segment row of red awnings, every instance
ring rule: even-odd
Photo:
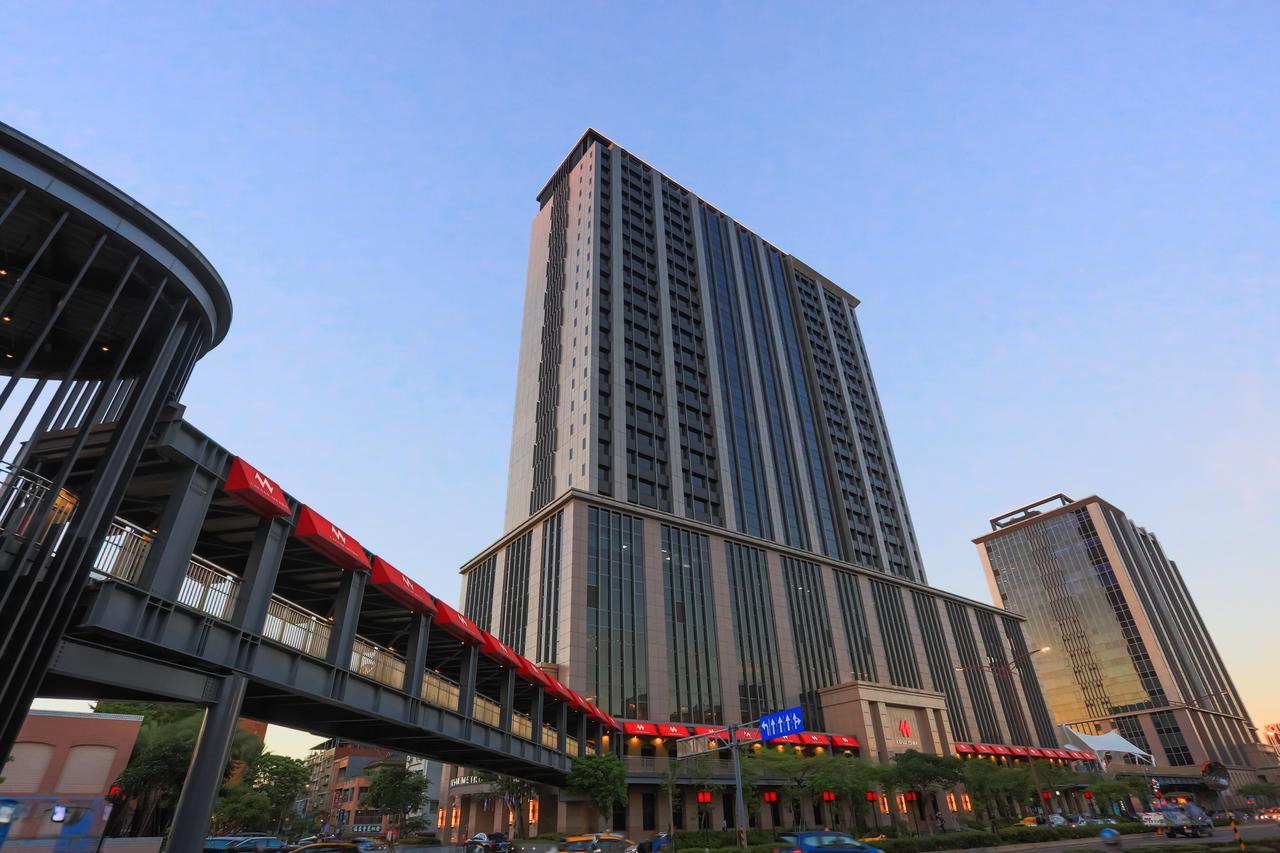
[[[1062,749],[1044,749],[1031,747],[964,743],[958,742],[954,744],[955,753],[963,755],[973,754],[996,755],[1008,755],[1028,757],[1056,758],[1070,760],[1096,760],[1096,754]]]
[[[536,665],[476,626],[468,617],[426,591],[423,587],[380,557],[370,557],[358,541],[309,506],[302,505],[297,514],[294,536],[345,571],[369,573],[371,584],[412,613],[430,616],[435,626],[462,643],[479,647],[481,652],[504,668],[514,670],[518,676],[604,725],[620,730],[618,722],[558,680],[545,674]],[[262,517],[283,517],[293,512],[282,488],[243,459],[235,458],[231,466],[224,488],[225,493]]]
[[[625,734],[641,736],[674,737],[705,736],[721,740],[728,739],[728,731],[725,727],[696,725],[688,726],[680,724],[658,723],[643,721],[622,721],[622,729]],[[771,743],[849,748],[855,748],[859,746],[857,739],[851,736],[808,732],[803,732],[772,739]],[[761,733],[755,729],[738,729],[735,733],[738,741],[761,741]]]

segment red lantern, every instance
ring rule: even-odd
[[[700,804],[710,804],[712,801],[712,795],[711,791],[704,791],[697,791],[697,802]]]
[[[762,792],[762,801],[768,803],[776,803],[778,800],[778,795],[776,791],[771,790]]]
[[[835,800],[836,796],[834,792],[830,791],[822,791],[822,800],[826,802],[831,802]]]
[[[910,792],[906,792],[904,799],[909,802],[913,802],[917,800],[918,796],[917,792],[912,791]]]
[[[1093,795],[1091,791],[1085,790],[1083,793],[1083,797],[1086,799],[1092,799]]]
[[[874,791],[870,791],[866,793],[866,797],[867,801],[872,802],[876,802],[879,798],[879,794]]]
[[[1046,801],[1051,798],[1051,794],[1047,791],[1043,791],[1041,794],[1041,798]]]

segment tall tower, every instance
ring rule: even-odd
[[[541,207],[534,221],[521,342],[506,519],[509,531],[569,489],[577,489],[920,582],[924,573],[893,452],[856,317],[858,299],[592,130],[586,133],[537,198]]]
[[[1027,618],[1026,630],[1031,643],[1051,645],[1063,653],[1036,660],[1049,705],[1059,722],[1090,734],[1115,730],[1151,755],[1159,766],[1188,769],[1193,777],[1204,762],[1219,762],[1230,768],[1238,783],[1256,781],[1258,735],[1176,564],[1168,558],[1155,534],[1133,523],[1120,509],[1094,495],[1077,501],[1059,494],[991,519],[992,531],[975,539],[996,603]]]

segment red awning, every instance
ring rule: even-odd
[[[574,695],[572,691],[565,685],[557,679],[547,676],[548,681],[550,685],[549,689],[553,696],[564,702],[572,703]]]
[[[367,556],[358,541],[344,532],[308,506],[304,506],[300,509],[295,530],[295,536],[319,553],[332,561],[341,568],[351,571],[369,571],[371,567]]]
[[[1029,756],[1036,757],[1044,757],[1044,750],[1037,748],[1032,747],[1028,748],[1028,752]]]
[[[579,694],[571,689],[568,690],[571,695],[570,704],[585,714],[590,714],[591,705]]]
[[[802,742],[800,736],[797,734],[790,734],[788,735],[784,735],[773,738],[768,741],[770,743],[801,744]],[[746,739],[741,737],[741,731],[740,734],[740,739]]]
[[[1010,746],[1009,749],[1010,753],[1017,756],[1028,756],[1028,748],[1020,746]]]
[[[737,740],[748,741],[757,741],[761,739],[761,735],[758,730],[750,729],[737,729],[736,734]]]
[[[855,748],[859,746],[859,742],[855,737],[844,735],[831,735],[833,746],[845,748]]]
[[[277,517],[291,515],[292,511],[284,492],[275,482],[265,476],[257,469],[240,458],[234,458],[223,489],[226,494],[260,515],[266,517]]]
[[[959,754],[970,754],[974,752],[974,746],[969,743],[957,742],[953,744],[955,752]]]
[[[1095,761],[1098,759],[1094,753],[1082,753],[1085,760]]]
[[[490,633],[484,630],[480,631],[481,639],[480,652],[493,660],[501,666],[510,669],[518,669],[520,658],[510,647],[500,641]]]
[[[618,721],[610,715],[602,713],[603,718],[602,722],[617,731],[621,731],[622,727]]]
[[[802,732],[799,736],[803,744],[810,745],[816,745],[827,746],[831,743],[830,739],[827,735],[807,732]]]
[[[643,735],[656,736],[658,732],[655,724],[649,722],[639,721],[623,721],[623,729],[625,734],[636,735]]]
[[[549,677],[529,659],[522,657],[518,657],[516,667],[518,674],[535,686],[541,687],[545,690],[551,690],[551,681]]]
[[[424,588],[381,558],[374,556],[372,564],[371,584],[383,592],[388,596],[414,613],[431,615],[436,612],[435,601]]]
[[[682,725],[674,724],[661,724],[657,724],[658,734],[663,737],[686,737],[690,734],[688,728]]]
[[[482,633],[471,620],[441,600],[436,598],[437,611],[434,616],[434,624],[451,636],[464,643],[475,645],[481,645],[483,641]]]
[[[706,736],[721,740],[727,739],[727,731],[723,728],[711,726],[701,726],[695,725],[693,728],[693,734]]]
[[[1006,755],[1011,754],[1009,747],[1001,745],[992,745],[991,749],[994,753],[1002,755]]]
[[[994,754],[994,747],[984,744],[975,744],[974,748],[977,753],[988,754]]]

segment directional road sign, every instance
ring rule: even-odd
[[[760,718],[759,727],[763,741],[769,741],[776,738],[799,733],[804,730],[802,710],[799,706],[765,715]]]

